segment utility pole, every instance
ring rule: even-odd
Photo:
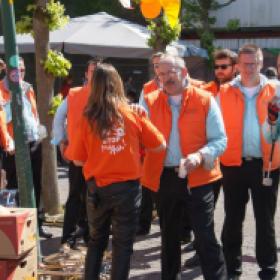
[[[12,93],[12,119],[16,152],[15,154],[17,175],[19,194],[20,207],[36,208],[32,173],[29,150],[27,141],[27,137],[25,134],[25,125],[23,119],[23,104],[21,82],[21,78],[19,68],[19,59],[18,50],[16,44],[15,19],[14,13],[13,0],[0,0],[0,6],[4,38],[5,56],[7,67],[7,78],[10,92]]]

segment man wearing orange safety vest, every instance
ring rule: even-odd
[[[214,69],[215,79],[205,84],[201,84],[197,86],[201,88],[210,92],[213,97],[217,98],[221,85],[229,82],[235,77],[236,69],[235,65],[236,63],[237,54],[229,49],[220,49],[215,51],[213,55],[214,63]],[[192,258],[187,259],[183,266],[190,268],[200,265],[199,259],[197,254],[194,254]],[[222,183],[221,179],[214,182],[214,201],[216,205],[218,199]],[[189,252],[195,249],[195,241],[186,246],[185,251]]]
[[[201,262],[204,279],[226,280],[226,270],[222,251],[215,237],[213,216],[214,206],[213,188],[211,183],[221,178],[221,174],[218,163],[217,158],[224,150],[226,146],[226,138],[221,115],[215,100],[209,93],[188,84],[187,70],[183,59],[170,55],[165,55],[160,58],[158,75],[163,88],[145,96],[142,104],[147,110],[152,122],[165,137],[168,143],[168,151],[153,155],[147,151],[144,159],[142,184],[156,192],[160,222],[162,242],[161,251],[162,280],[175,280],[180,279],[181,263],[180,230],[184,208],[188,206],[192,220],[193,229],[197,240],[196,246]],[[179,178],[177,169],[182,161],[181,171],[186,171],[188,178]],[[189,195],[192,200],[187,200]]]
[[[22,80],[21,84],[23,95],[22,94],[23,108],[23,117],[25,125],[25,132],[29,146],[32,171],[36,203],[37,210],[40,206],[42,165],[42,154],[40,126],[39,117],[36,104],[35,94],[31,85],[24,81],[25,71],[25,66],[23,58],[19,57],[19,68]],[[8,84],[5,77],[0,83],[0,94],[2,101],[2,106],[4,110],[9,136],[13,139],[14,135],[13,126],[12,113],[11,109],[12,97],[8,88]],[[6,153],[3,162],[7,178],[7,188],[12,189],[17,188],[17,181],[15,161],[15,155],[12,153]],[[45,231],[42,226],[43,221],[41,215],[38,215],[39,233],[40,237],[48,238],[52,237],[52,234]]]
[[[272,156],[272,145],[266,142],[261,128],[267,117],[267,105],[275,94],[275,85],[269,83],[267,79],[260,72],[263,65],[263,57],[262,50],[255,45],[248,44],[241,47],[238,53],[237,67],[240,74],[230,83],[221,87],[219,100],[228,139],[228,145],[226,151],[220,158],[222,164],[225,216],[222,238],[229,279],[239,279],[242,272],[242,231],[247,203],[251,195],[256,223],[256,258],[260,269],[258,278],[267,280],[276,279],[277,253],[274,219],[276,209],[279,178],[280,155],[279,142],[275,143],[274,152]],[[265,179],[269,168],[270,182]]]
[[[151,190],[148,189],[143,187],[142,192],[141,209],[139,217],[139,225],[137,231],[137,235],[147,235],[150,231],[152,219],[152,214],[154,202],[153,196]],[[160,88],[159,79],[157,74],[158,70],[158,65],[160,58],[163,54],[162,52],[158,52],[154,54],[153,54],[151,58],[152,66],[153,66],[154,78],[143,85],[143,88],[140,97],[140,103],[144,96]],[[143,157],[144,155],[144,149],[143,152]]]
[[[61,244],[67,244],[73,247],[76,242],[76,237],[83,237],[87,243],[88,237],[88,228],[86,216],[86,208],[85,204],[86,190],[86,185],[81,167],[74,165],[72,160],[73,146],[73,140],[75,136],[78,122],[83,113],[89,95],[91,79],[95,68],[100,59],[91,59],[88,63],[87,70],[85,74],[87,80],[84,86],[81,87],[71,88],[68,95],[58,109],[54,117],[53,130],[54,137],[52,143],[60,146],[60,150],[63,157],[67,160],[69,160],[69,195],[66,203]],[[67,128],[65,131],[65,122],[67,118]]]

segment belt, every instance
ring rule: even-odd
[[[168,171],[172,171],[178,173],[179,169],[179,166],[164,166],[164,170]]]
[[[258,158],[249,156],[245,157],[243,157],[242,160],[248,162],[253,161],[257,161],[262,160],[262,158]]]

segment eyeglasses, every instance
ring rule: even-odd
[[[161,78],[165,78],[167,76],[174,76],[178,73],[179,69],[175,68],[175,69],[170,70],[166,72],[162,72],[158,73],[158,77]]]
[[[223,64],[219,65],[214,65],[214,69],[216,70],[220,68],[220,69],[224,70],[233,65],[231,64]]]

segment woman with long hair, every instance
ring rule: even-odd
[[[97,65],[93,75],[90,95],[74,141],[75,148],[73,154],[75,164],[82,165],[84,174],[88,187],[87,207],[90,236],[85,266],[85,280],[98,280],[103,254],[108,242],[110,228],[112,224],[112,263],[111,280],[123,280],[128,279],[130,264],[130,257],[133,251],[133,243],[138,223],[139,208],[141,200],[141,191],[139,181],[141,174],[141,162],[140,147],[143,146],[156,152],[164,151],[166,145],[163,137],[148,119],[143,110],[130,106],[124,92],[122,80],[115,68],[111,65],[102,63]]]

